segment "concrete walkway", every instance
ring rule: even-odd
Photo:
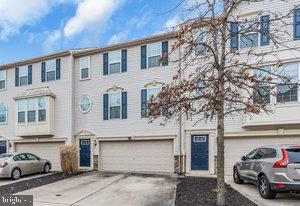
[[[82,175],[33,189],[18,193],[18,195],[33,195],[34,201],[34,205],[39,206],[69,205],[84,206],[100,206],[121,205],[125,206],[146,205],[159,205],[174,206],[176,183],[174,176],[160,175],[132,174],[126,173],[113,173],[94,172]]]
[[[249,183],[245,183],[240,185],[234,183],[233,178],[230,176],[226,176],[225,179],[226,183],[243,195],[252,201],[261,206],[299,206],[300,204],[300,195],[283,193],[281,194],[277,194],[276,198],[271,200],[267,199],[263,199],[260,195],[256,186]]]

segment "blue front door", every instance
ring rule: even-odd
[[[80,167],[90,167],[91,154],[90,143],[90,139],[80,139]]]
[[[208,170],[208,159],[209,139],[208,135],[192,135],[191,138],[191,169],[194,170]]]
[[[7,142],[5,141],[0,141],[0,154],[5,153],[7,153]]]

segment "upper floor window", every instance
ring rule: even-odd
[[[167,66],[168,64],[168,41],[164,41],[166,42],[162,42],[154,43],[150,44],[141,46],[141,69],[151,68],[153,67],[157,67],[161,65],[163,66]]]
[[[256,95],[254,96],[253,101],[255,103],[261,104],[262,103],[270,103],[270,97],[271,89],[270,85],[267,84],[262,81],[263,80],[267,78],[267,76],[269,76],[271,72],[271,68],[270,66],[259,69],[254,69],[253,71],[253,75],[255,75],[262,83],[261,82],[258,86],[258,88],[253,88],[257,91],[255,91]]]
[[[294,38],[295,40],[299,40],[300,38],[300,9],[296,9],[294,12]]]
[[[55,80],[59,80],[61,75],[61,60],[59,59],[55,59],[57,60],[50,60],[46,62],[42,62],[41,67],[41,80],[42,82]]]
[[[292,63],[290,64],[286,64],[279,68],[278,69],[278,74],[282,76],[287,77],[289,81],[287,83],[280,79],[277,88],[277,102],[289,102],[298,101],[298,63]]]
[[[2,70],[4,71],[0,71],[0,90],[5,90],[6,88],[6,70]]]
[[[127,72],[127,50],[125,49],[122,50],[114,51],[108,53],[104,53],[103,56],[103,75],[114,74],[116,73]]]
[[[105,94],[103,96],[103,107],[104,109],[103,114],[103,118],[104,120],[113,119],[127,119],[127,92],[116,91],[112,91]]]
[[[79,65],[80,63],[80,78],[81,80],[90,79],[90,56],[86,56],[88,57],[84,57],[80,58],[79,63],[80,61]]]
[[[148,103],[151,98],[155,98],[162,90],[162,86],[161,85],[159,86],[155,86],[147,87],[146,89],[142,89],[141,92],[141,117],[143,118],[147,117]]]
[[[46,108],[47,104],[46,101],[46,97],[35,97],[37,98],[32,98],[20,100],[18,100],[18,123],[25,123],[27,122],[29,123],[38,122],[36,121],[41,122],[46,121]]]
[[[206,49],[207,49],[205,45],[204,45],[206,41],[207,30],[205,29],[201,29],[197,34],[195,45],[195,52],[196,56],[201,55],[205,55],[206,53]]]
[[[0,104],[0,124],[6,124],[7,122],[7,106],[3,104]]]
[[[230,48],[234,50],[238,49],[249,48],[257,47],[258,45],[262,46],[267,45],[269,45],[269,41],[270,23],[269,15],[265,15],[260,17],[260,20],[258,17],[245,19],[243,20],[242,21],[240,25],[236,22],[231,22],[230,27],[231,32],[230,43]]]
[[[28,85],[32,84],[32,65],[27,65],[29,66],[25,66],[18,68],[15,69],[15,86],[21,86]]]
[[[82,96],[79,103],[79,107],[81,111],[81,112],[85,113],[89,112],[90,108],[91,110],[91,106],[92,106],[90,97],[86,95]]]

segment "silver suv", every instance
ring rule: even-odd
[[[245,181],[248,181],[258,186],[259,191],[260,195],[264,198],[271,199],[275,198],[276,194],[280,192],[291,192],[300,193],[300,145],[278,145],[274,146],[266,146],[255,149],[245,156],[242,157],[240,161],[235,164],[233,168],[233,176],[235,184],[241,184]]]

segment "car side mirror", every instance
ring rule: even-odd
[[[245,155],[244,157],[243,155],[241,158],[242,161],[245,161],[246,159]]]

